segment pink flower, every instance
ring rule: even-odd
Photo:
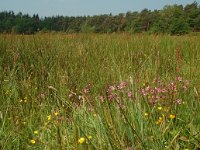
[[[170,84],[170,86],[175,86],[175,83],[172,81]]]
[[[176,102],[176,103],[180,105],[181,103],[182,105],[182,100],[181,99],[177,99]]]
[[[176,80],[180,82],[182,81],[182,78],[180,77],[176,77]]]
[[[115,93],[111,93],[108,97],[108,98],[111,102],[112,100],[117,98],[117,95]]]
[[[131,91],[128,91],[128,98],[131,98],[133,95]]]
[[[159,93],[161,93],[161,89],[156,87],[155,86],[155,90]]]
[[[161,91],[162,93],[166,93],[168,91],[166,89],[162,89]]]
[[[116,88],[115,86],[109,86],[107,92],[109,92],[109,93],[117,89]]]
[[[143,89],[141,89],[141,92],[143,96],[146,96],[147,94],[145,90]]]
[[[187,89],[187,88],[184,84],[183,89],[185,92]]]
[[[121,82],[117,87],[118,90],[120,90],[124,89],[127,85],[127,83],[125,82]]]
[[[90,92],[91,88],[91,84],[87,84],[89,85],[86,85],[84,89],[83,90],[83,91],[85,94]]]
[[[155,90],[152,90],[150,91],[152,95],[153,94],[155,93]]]
[[[150,86],[147,86],[145,90],[148,91],[150,90]]]
[[[99,96],[99,100],[102,102],[104,102],[104,97],[103,96]]]

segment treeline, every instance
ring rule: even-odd
[[[11,33],[28,34],[32,34],[36,32],[47,32],[58,31],[70,33],[88,32],[101,33],[124,32],[138,33],[143,32],[158,33],[179,34],[185,34],[191,32],[200,32],[200,7],[197,2],[194,2],[185,6],[181,5],[169,5],[165,6],[162,10],[156,10],[152,11],[147,9],[145,9],[140,12],[128,12],[124,14],[114,15],[111,14],[107,15],[89,16],[71,17],[57,16],[41,18],[36,13],[32,16],[25,14],[20,13],[16,14],[11,11],[0,12],[0,33]]]

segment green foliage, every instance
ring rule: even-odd
[[[184,34],[190,32],[200,32],[200,7],[196,1],[183,7],[183,5],[166,5],[163,9],[151,11],[152,10],[145,9],[140,12],[130,12],[130,11],[125,14],[111,15],[113,14],[105,15],[85,16],[71,17],[57,16],[41,18],[36,14],[32,16],[25,14],[19,13],[15,15],[13,11],[7,12],[0,12],[0,33],[15,33],[32,34],[37,32],[46,30],[50,32],[53,31],[59,31],[70,33],[78,33],[80,32],[87,33],[85,32],[102,33],[127,32],[136,33],[144,32],[155,33]],[[180,27],[182,29],[177,29]],[[183,23],[183,26],[180,25]]]
[[[88,25],[87,24],[83,24],[81,27],[81,32],[84,33],[91,33],[95,31],[95,28]]]
[[[169,29],[170,33],[170,34],[174,35],[177,34],[175,35],[180,35],[188,33],[190,30],[189,25],[182,19],[178,19],[174,20],[174,21],[170,26],[170,31]]]

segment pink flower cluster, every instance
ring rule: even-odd
[[[87,84],[83,89],[83,93],[87,94],[88,93],[91,91],[92,85],[91,84]]]
[[[159,80],[155,79],[152,83],[153,84],[148,84],[146,85],[142,88],[140,90],[141,95],[147,98],[148,102],[148,103],[152,104],[159,103],[163,103],[165,104],[170,102],[171,103],[172,101],[178,104],[181,104],[182,101],[175,96],[180,95],[181,92],[185,92],[188,88],[189,82],[188,80],[184,80],[180,77],[178,77],[173,81],[172,81],[169,83],[163,82]]]
[[[132,98],[133,96],[132,92],[128,89],[128,83],[126,82],[122,82],[116,85],[112,85],[108,86],[107,91],[107,96],[108,100],[113,101],[111,100],[118,99],[119,99],[119,95],[123,94],[123,95],[125,94],[128,98]]]

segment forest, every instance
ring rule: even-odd
[[[164,6],[161,10],[152,10],[144,9],[140,12],[134,11],[133,12],[129,11],[126,13],[121,13],[117,15],[107,14],[102,15],[86,16],[63,16],[41,17],[37,14],[33,14],[31,17],[29,14],[23,14],[20,12],[16,14],[12,11],[4,11],[0,12],[0,33],[5,33],[28,34],[33,34],[37,32],[53,32],[80,33],[105,33],[122,32],[139,33],[143,32],[154,33],[164,33],[174,35],[179,35],[186,34],[190,32],[200,32],[200,6],[197,2],[193,2],[184,6],[175,4],[176,5],[168,5]]]

